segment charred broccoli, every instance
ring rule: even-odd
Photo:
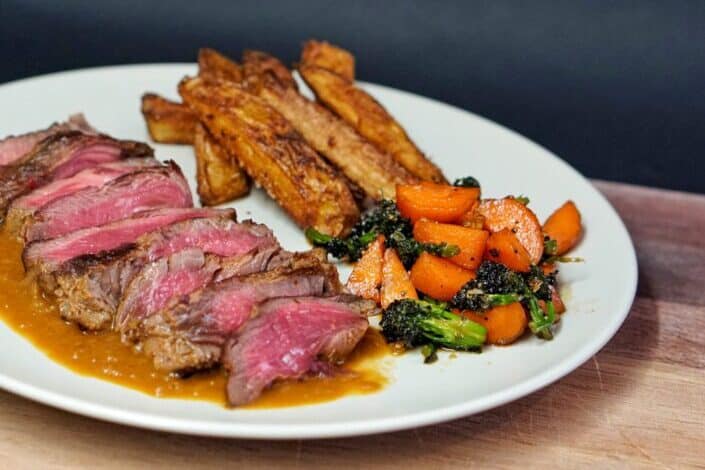
[[[468,177],[459,178],[454,181],[453,186],[460,187],[471,187],[480,188],[480,184],[478,180],[475,178],[471,176],[466,176]]]
[[[380,325],[387,341],[401,343],[407,348],[429,345],[428,349],[435,353],[435,347],[442,347],[457,350],[467,351],[480,349],[486,338],[486,329],[481,325],[456,314],[444,308],[442,304],[422,300],[402,299],[394,302],[384,311]],[[428,358],[433,354],[424,354]]]
[[[350,235],[346,238],[338,238],[323,234],[312,228],[308,228],[305,233],[311,243],[325,249],[334,257],[351,261],[359,259],[367,246],[380,234],[385,235],[387,242],[387,246],[396,248],[401,260],[407,269],[411,267],[420,253],[426,251],[439,256],[448,257],[456,255],[459,250],[455,245],[425,243],[421,243],[413,239],[413,228],[410,220],[402,216],[399,212],[393,200],[382,200],[376,207],[365,213],[359,222],[353,227]]]
[[[463,286],[453,298],[451,302],[454,307],[465,310],[484,311],[496,306],[505,305],[520,301],[525,305],[531,318],[529,325],[532,331],[538,336],[545,339],[552,339],[552,333],[551,328],[555,319],[555,312],[551,299],[551,286],[555,281],[554,277],[544,275],[541,269],[533,265],[530,272],[523,275],[513,271],[501,264],[485,261],[478,269],[475,278]],[[542,312],[538,300],[546,301],[546,313]]]

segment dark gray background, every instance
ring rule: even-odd
[[[78,1],[0,0],[0,82],[64,69],[123,63],[193,61],[198,47],[207,45],[237,56],[244,47],[267,50],[289,63],[297,58],[302,40],[322,37],[352,50],[358,59],[359,78],[426,95],[484,115],[514,129],[561,155],[588,176],[705,193],[705,2],[648,1],[636,2],[450,2],[418,1],[279,2],[187,1],[157,2],[126,0],[115,2]]]

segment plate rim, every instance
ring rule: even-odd
[[[160,416],[148,413],[127,410],[78,399],[17,380],[0,372],[0,388],[37,402],[73,413],[109,422],[147,429],[193,435],[230,438],[282,440],[287,439],[339,438],[390,432],[436,424],[483,412],[529,395],[561,379],[589,360],[603,348],[624,323],[634,302],[638,283],[638,264],[633,241],[622,219],[604,194],[570,164],[546,148],[517,132],[491,119],[442,101],[400,89],[359,80],[360,85],[439,105],[454,112],[466,113],[490,126],[494,126],[521,140],[523,144],[537,148],[544,157],[559,165],[587,184],[618,222],[616,229],[622,232],[629,246],[629,253],[622,253],[623,261],[631,273],[629,288],[620,305],[615,307],[613,321],[598,336],[543,372],[502,390],[487,396],[431,410],[409,413],[402,416],[363,421],[342,421],[331,423],[294,424],[282,423],[216,423],[209,421]],[[0,90],[43,79],[61,78],[80,73],[119,71],[149,67],[195,67],[196,63],[180,62],[121,64],[66,70],[23,78],[0,84]]]

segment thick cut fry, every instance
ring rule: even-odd
[[[301,95],[291,84],[293,80],[288,70],[277,59],[262,53],[250,52],[244,55],[243,63],[246,74],[246,80],[251,89],[288,120],[311,146],[335,166],[370,199],[394,198],[397,184],[411,183],[417,181],[407,171],[396,163],[390,156],[383,153],[363,138],[350,126],[325,108]]]
[[[224,203],[245,195],[249,192],[250,186],[248,177],[240,167],[234,157],[228,154],[205,128],[202,124],[198,123],[196,127],[194,142],[194,148],[197,166],[197,190],[202,205],[210,206]]]
[[[329,108],[352,126],[363,136],[384,152],[388,153],[402,166],[419,179],[438,182],[447,182],[439,168],[430,161],[414,144],[403,129],[382,105],[366,92],[338,74],[317,66],[307,65],[304,61],[299,67],[300,74],[313,91],[320,102]]]
[[[243,78],[243,72],[241,66],[226,56],[212,49],[206,48],[201,48],[198,54],[199,76],[205,80],[212,81],[224,80],[229,82],[240,83]]]
[[[353,55],[346,50],[324,41],[309,40],[304,45],[301,60],[305,65],[316,66],[331,71],[352,82],[355,74],[355,60]]]
[[[529,254],[532,263],[537,264],[543,255],[544,243],[542,228],[535,214],[522,203],[511,197],[500,199],[490,199],[482,200],[478,209],[485,219],[485,228],[493,233],[507,228],[513,232]]]
[[[275,83],[284,88],[298,89],[296,82],[290,70],[276,58],[262,51],[247,50],[243,52],[242,59],[245,85],[249,91],[258,94],[261,88],[266,83]]]
[[[557,250],[556,255],[562,255],[571,250],[577,243],[580,238],[582,230],[581,221],[581,215],[573,201],[567,201],[550,216],[543,225],[543,232],[557,242]]]
[[[528,322],[523,308],[519,302],[507,305],[495,307],[485,312],[476,314],[471,312],[464,312],[464,316],[484,326],[487,330],[486,342],[490,344],[501,345],[507,345],[512,343],[522,336],[526,329]]]
[[[198,121],[194,113],[187,107],[182,104],[170,101],[160,96],[150,93],[146,93],[142,97],[141,111],[145,120],[150,136],[155,142],[169,144],[190,144],[193,142],[195,127]]]
[[[404,299],[418,299],[417,293],[410,279],[408,274],[394,249],[389,247],[384,253],[383,272],[383,276],[380,294],[382,307],[386,308],[392,303],[397,300]]]
[[[350,292],[363,298],[379,302],[380,298],[379,288],[382,282],[382,276],[385,246],[385,237],[381,235],[367,247],[367,248],[360,259],[356,262],[346,284],[346,286]]]
[[[444,243],[457,246],[460,250],[459,254],[447,259],[451,262],[470,270],[476,269],[482,261],[489,234],[487,231],[468,228],[456,225],[446,224],[436,222],[428,220],[419,220],[414,225],[413,233],[416,240],[427,243]]]
[[[398,208],[403,215],[414,221],[424,218],[440,222],[455,222],[469,209],[478,198],[480,193],[478,188],[468,188],[425,182],[413,185],[398,185],[396,191]]]
[[[475,278],[475,272],[464,269],[451,262],[439,257],[423,252],[414,264],[410,272],[410,278],[415,288],[427,295],[435,299],[445,301],[450,301],[455,294],[468,282]]]
[[[500,263],[515,271],[522,272],[529,272],[531,265],[531,260],[527,251],[510,229],[504,229],[497,232],[493,232],[487,241],[485,253],[486,258],[497,263]]]
[[[234,84],[222,82],[209,83],[199,78],[186,78],[179,84],[179,91],[186,104],[195,111],[201,121],[224,148],[237,158],[243,169],[302,227],[312,226],[321,232],[335,236],[347,233],[360,215],[352,195],[343,178],[336,174],[300,136],[286,119],[260,99]]]

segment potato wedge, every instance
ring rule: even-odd
[[[228,152],[236,157],[243,168],[302,227],[312,226],[323,233],[337,235],[346,234],[360,215],[352,195],[343,178],[333,171],[305,141],[286,119],[259,98],[249,93],[236,84],[223,82],[209,83],[200,78],[185,78],[179,85],[179,91],[185,103],[197,114],[201,121]]]
[[[198,121],[194,113],[187,107],[182,104],[171,101],[152,93],[146,93],[142,97],[141,111],[144,117],[150,136],[155,142],[169,144],[190,144],[193,142],[195,127]]]
[[[242,56],[242,66],[246,88],[253,93],[257,94],[264,84],[264,80],[272,80],[278,83],[281,87],[290,88],[297,90],[298,86],[292,75],[290,70],[276,58],[264,52],[251,50],[245,50]]]
[[[217,205],[230,201],[248,194],[250,187],[249,178],[241,168],[234,157],[230,156],[224,148],[219,144],[202,124],[198,123],[195,128],[194,145],[197,167],[197,191],[202,205],[207,206]]]
[[[222,80],[241,83],[243,75],[241,66],[226,56],[212,49],[206,48],[200,48],[198,55],[199,77],[208,80]]]
[[[285,66],[275,58],[263,53],[251,53],[243,58],[246,83],[258,83],[253,91],[288,120],[311,146],[336,167],[370,199],[395,198],[396,185],[413,182],[416,178],[411,175],[388,155],[381,152],[373,145],[363,138],[348,124],[320,105],[306,98],[290,85],[293,81],[291,74]]]
[[[299,66],[300,74],[316,95],[317,99],[357,130],[360,135],[367,139],[383,151],[391,155],[396,161],[413,175],[423,180],[438,182],[447,182],[439,168],[426,158],[410,139],[404,130],[388,111],[369,94],[338,74],[329,70],[302,62]]]
[[[309,40],[304,45],[302,52],[302,62],[308,65],[320,67],[332,71],[351,82],[355,79],[355,60],[353,55],[346,50],[331,44],[325,41]]]

